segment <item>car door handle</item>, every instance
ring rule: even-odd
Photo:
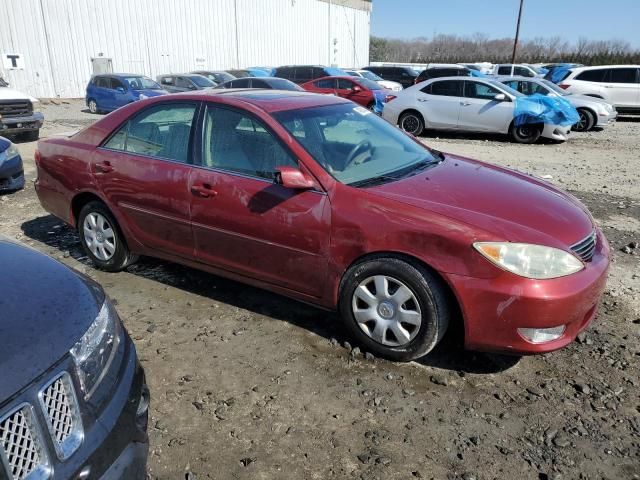
[[[472,104],[469,102],[460,102],[460,105],[464,106],[468,106]]]
[[[113,171],[114,169],[110,162],[105,160],[101,163],[99,163],[95,165],[95,169],[96,173],[108,173]]]
[[[428,102],[428,99],[422,98],[418,98],[418,101],[421,102]]]
[[[194,195],[199,196],[204,198],[215,197],[218,193],[212,189],[211,185],[207,184],[201,185],[191,185],[191,191]]]

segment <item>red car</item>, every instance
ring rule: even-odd
[[[377,113],[381,113],[384,103],[396,97],[391,95],[391,91],[382,87],[376,82],[365,78],[350,76],[331,76],[317,79],[308,82],[301,85],[301,87],[310,92],[335,95],[352,101]]]
[[[548,352],[569,344],[592,320],[605,285],[609,261],[609,246],[587,210],[577,199],[540,180],[507,169],[432,150],[364,108],[334,96],[263,90],[223,90],[156,97],[125,106],[71,137],[40,140],[36,155],[38,196],[44,208],[77,229],[86,253],[98,268],[118,272],[142,255],[158,257],[258,286],[327,309],[338,309],[347,327],[367,350],[394,360],[411,360],[427,353],[441,340],[450,322],[462,319],[467,348],[522,354]]]

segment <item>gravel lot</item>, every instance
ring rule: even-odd
[[[424,142],[441,150],[477,158],[544,177],[577,195],[591,210],[613,246],[613,261],[609,284],[597,319],[579,341],[558,353],[521,359],[462,351],[451,337],[421,362],[398,364],[365,356],[347,343],[348,339],[336,316],[281,297],[181,266],[147,258],[120,274],[95,271],[85,258],[75,233],[40,207],[31,181],[35,178],[34,143],[20,143],[28,180],[26,190],[0,197],[0,232],[29,244],[98,280],[113,299],[137,346],[152,391],[150,478],[173,479],[326,479],[330,478],[383,479],[639,479],[640,467],[640,248],[623,253],[624,246],[640,240],[640,117],[626,117],[605,131],[574,135],[566,144],[515,145],[500,137],[445,135],[427,135]],[[45,135],[72,130],[101,118],[87,113],[79,100],[45,106]]]

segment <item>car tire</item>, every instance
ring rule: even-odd
[[[532,144],[538,141],[542,133],[543,127],[542,125],[534,124],[525,124],[518,126],[512,125],[510,128],[510,135],[513,141],[517,143],[524,144]]]
[[[96,114],[100,113],[100,111],[98,107],[98,105],[95,99],[90,99],[87,104],[90,112],[94,114]]]
[[[107,207],[101,201],[92,201],[83,206],[78,217],[77,227],[83,249],[94,265],[99,269],[111,272],[121,271],[137,260],[137,256],[131,254],[126,243],[124,236],[117,222]]]
[[[584,132],[588,131],[592,129],[595,123],[595,118],[594,114],[590,111],[584,108],[577,109],[580,119],[576,124],[572,126],[572,130],[579,132]]]
[[[22,139],[25,141],[31,142],[36,141],[39,139],[39,130],[34,130],[32,131],[24,132],[22,135]]]
[[[364,348],[378,356],[397,361],[410,361],[421,357],[429,353],[443,337],[448,327],[450,312],[449,304],[445,289],[440,280],[424,267],[393,257],[382,256],[366,260],[351,267],[345,274],[341,283],[339,297],[339,310],[346,327]]]
[[[425,123],[423,118],[421,114],[415,111],[408,111],[401,115],[398,122],[398,126],[404,131],[413,135],[417,137],[421,135],[425,128]]]

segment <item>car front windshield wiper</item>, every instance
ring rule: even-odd
[[[383,184],[384,183],[398,180],[400,177],[385,175],[379,175],[357,181],[349,183],[346,185],[358,188],[362,187],[366,187]]]
[[[350,183],[348,183],[349,186],[358,187],[362,187],[378,185],[388,182],[395,181],[415,175],[424,170],[440,163],[444,160],[444,153],[435,150],[432,150],[436,158],[426,160],[422,160],[402,169],[396,171],[391,174],[378,175],[362,180]]]

